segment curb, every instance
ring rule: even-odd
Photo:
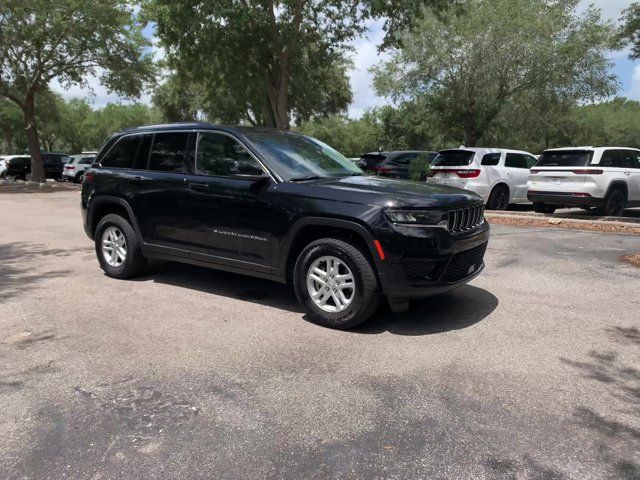
[[[589,224],[598,225],[619,226],[636,228],[640,228],[640,221],[618,221],[618,218],[626,218],[624,217],[609,217],[611,220],[586,220],[562,217],[546,216],[541,216],[537,214],[522,215],[518,214],[502,213],[498,214],[491,212],[485,212],[485,217],[490,219],[493,218],[508,218],[524,220],[535,220],[546,221],[552,225],[561,223],[570,224]]]

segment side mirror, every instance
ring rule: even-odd
[[[269,175],[265,174],[254,175],[250,174],[234,174],[233,178],[246,180],[251,182],[255,184],[263,184],[271,182],[271,177]]]

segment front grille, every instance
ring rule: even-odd
[[[459,209],[448,211],[448,230],[452,233],[458,233],[466,231],[476,227],[482,223],[484,219],[484,205],[480,203],[476,205]]]
[[[471,275],[479,269],[482,265],[487,246],[487,242],[483,244],[471,249],[454,254],[444,275],[444,280],[450,283],[459,281]]]

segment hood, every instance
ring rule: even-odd
[[[364,176],[356,176],[313,180],[304,182],[287,182],[278,185],[278,190],[292,194],[315,198],[330,200],[337,200],[354,203],[392,207],[452,208],[482,201],[481,197],[473,192],[448,186],[404,180],[399,180],[376,176]]]

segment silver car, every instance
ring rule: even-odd
[[[77,183],[82,183],[84,176],[84,171],[91,166],[95,158],[95,155],[80,154],[78,155],[71,156],[71,160],[64,165],[63,172],[63,179],[76,182]]]

